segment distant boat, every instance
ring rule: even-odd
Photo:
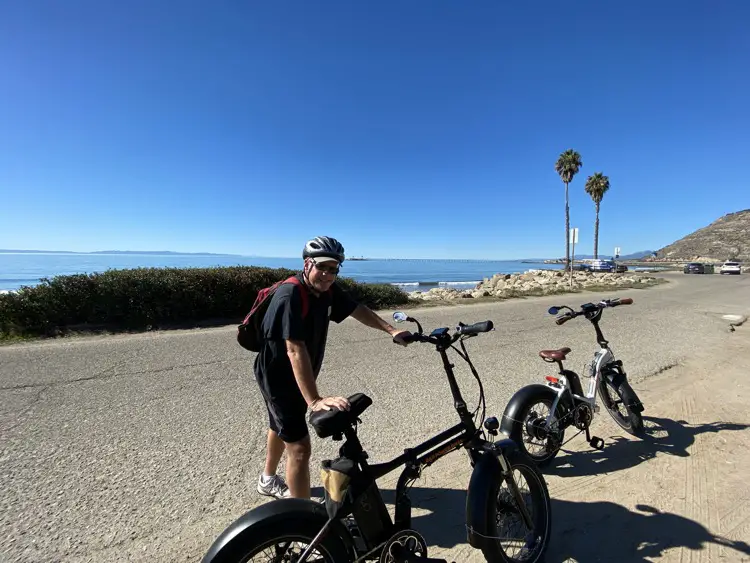
[[[351,261],[365,261],[369,259],[362,257],[361,257],[353,257],[348,259]]]

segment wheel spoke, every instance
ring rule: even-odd
[[[266,543],[247,555],[245,559],[242,559],[242,563],[251,563],[255,562],[272,563],[291,563],[296,561],[305,550],[313,538],[292,538],[288,536],[283,536]],[[320,549],[313,549],[307,560],[308,563],[328,563],[332,561]]]

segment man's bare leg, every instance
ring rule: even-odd
[[[267,439],[267,452],[264,473],[265,476],[269,477],[276,475],[281,458],[282,455],[285,449],[285,444],[275,431],[269,429]]]
[[[311,446],[309,435],[297,442],[286,444],[287,455],[286,482],[292,497],[310,499],[310,479],[309,464],[311,452]]]

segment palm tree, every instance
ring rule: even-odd
[[[585,186],[585,190],[591,197],[595,204],[596,208],[595,233],[594,236],[594,259],[598,258],[598,246],[599,218],[600,204],[604,195],[610,187],[609,178],[600,172],[597,172],[587,178]]]
[[[570,233],[569,210],[569,184],[577,173],[582,165],[580,154],[572,149],[568,149],[560,155],[556,163],[555,168],[565,185],[565,211],[566,225],[565,229],[566,243],[566,269],[570,268]]]

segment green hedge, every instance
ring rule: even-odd
[[[38,286],[26,286],[16,292],[0,295],[0,332],[3,336],[18,335],[52,335],[69,329],[82,330],[100,328],[127,330],[140,330],[207,321],[241,322],[254,301],[258,291],[297,272],[293,270],[245,266],[207,268],[144,268],[108,271],[101,273],[59,276],[41,279]],[[408,295],[396,287],[385,284],[363,284],[341,277],[338,282],[356,299],[374,309],[392,307],[409,303]]]

